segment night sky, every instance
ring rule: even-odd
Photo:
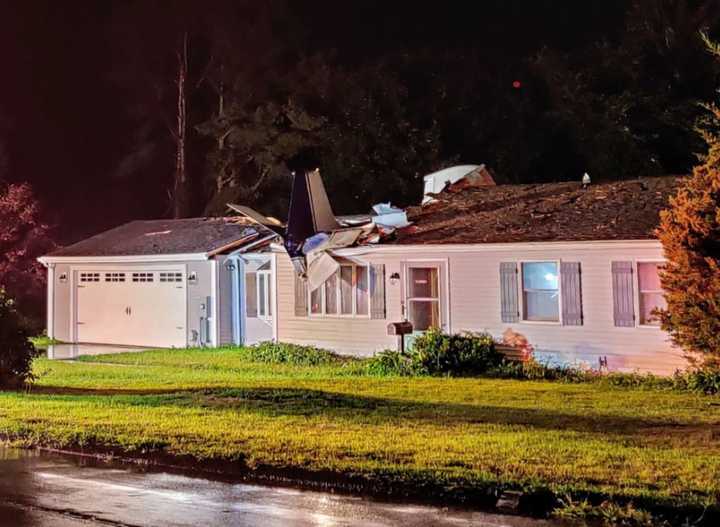
[[[117,41],[112,29],[118,11],[129,2],[83,1],[0,1],[0,62],[4,66],[0,89],[0,137],[9,152],[9,181],[31,181],[62,241],[68,241],[132,219],[161,217],[168,214],[164,186],[168,174],[149,174],[131,181],[118,177],[118,165],[136,132],[130,114],[127,90],[114,80],[123,43]],[[511,67],[544,45],[570,49],[606,35],[609,39],[623,23],[623,1],[500,0],[476,2],[455,2],[435,3],[366,0],[361,2],[299,1],[290,3],[305,32],[303,43],[309,52],[333,48],[347,65],[401,47],[437,45],[480,48]],[[156,9],[148,9],[143,24],[164,24]],[[212,10],[214,2],[195,2],[194,8]],[[282,21],[278,21],[278,40],[285,37]],[[175,2],[155,4],[172,11]],[[134,89],[143,89],[141,78]],[[236,31],[245,30],[239,23]]]

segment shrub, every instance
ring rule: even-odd
[[[33,380],[32,369],[32,361],[37,355],[37,351],[29,340],[20,317],[15,309],[13,301],[6,296],[4,291],[0,288],[0,388],[17,388],[28,382]]]
[[[340,362],[343,360],[340,356],[330,351],[312,346],[305,346],[287,343],[277,343],[269,341],[257,344],[246,348],[246,352],[249,360],[266,363],[280,363],[307,366],[314,366],[325,365]]]
[[[494,339],[487,333],[468,333],[449,335],[443,333],[437,329],[431,329],[415,339],[409,354],[412,370],[417,373],[432,375],[446,375],[471,376],[485,373],[501,364],[504,356],[496,350]]]
[[[385,376],[410,376],[415,374],[413,367],[412,361],[409,354],[393,350],[384,350],[365,361],[365,371],[368,375]]]
[[[720,369],[714,369],[706,368],[704,369],[699,369],[686,372],[677,372],[673,378],[674,386],[677,389],[699,392],[708,395],[715,395],[720,393]]]
[[[588,522],[605,526],[644,527],[654,527],[667,526],[668,523],[657,518],[647,511],[633,507],[632,503],[623,506],[610,501],[603,502],[599,505],[594,505],[586,500],[574,501],[569,497],[561,501],[561,506],[553,511],[553,516],[560,519],[584,525]]]

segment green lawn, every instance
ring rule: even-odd
[[[246,467],[262,470],[294,468],[327,479],[343,474],[387,490],[423,488],[429,492],[468,493],[498,484],[512,488],[549,487],[556,491],[587,492],[632,499],[638,504],[716,505],[720,486],[720,398],[675,392],[616,388],[599,385],[481,379],[387,378],[361,376],[353,363],[316,367],[251,363],[241,350],[156,351],[89,358],[76,362],[36,361],[37,382],[31,393],[0,392],[0,435],[17,442],[67,448],[81,447],[121,451],[134,455],[160,454],[205,461],[209,466]]]

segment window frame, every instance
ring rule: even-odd
[[[639,264],[652,264],[663,265],[667,263],[666,260],[650,259],[637,259],[633,262],[634,282],[635,292],[634,296],[635,319],[635,327],[640,328],[645,328],[653,330],[662,330],[660,324],[652,324],[642,323],[641,304],[640,300],[641,296],[639,266]],[[665,291],[661,289],[662,290],[643,291],[646,293],[655,293],[659,292],[664,295]]]
[[[562,288],[561,265],[561,260],[557,259],[543,259],[541,260],[520,260],[517,262],[519,267],[518,272],[518,292],[519,322],[523,324],[540,325],[563,325],[562,306]],[[523,264],[533,264],[534,263],[551,263],[556,266],[558,279],[558,295],[557,299],[558,307],[558,316],[557,320],[529,320],[525,318],[525,293],[523,273]]]
[[[349,318],[370,319],[371,315],[370,273],[370,266],[366,264],[346,263],[341,263],[336,273],[337,277],[336,282],[336,313],[326,313],[326,290],[327,280],[316,289],[320,290],[320,313],[312,313],[312,294],[314,290],[310,290],[309,286],[306,286],[308,303],[307,308],[307,313],[310,318]],[[342,313],[341,282],[340,273],[342,267],[352,267],[352,313]],[[368,299],[368,308],[366,313],[357,313],[357,298],[358,268],[362,268],[366,270],[368,287],[367,293]]]
[[[255,288],[257,313],[256,318],[266,321],[272,320],[272,314],[271,307],[272,303],[270,287],[272,270],[260,270],[255,271],[256,279]],[[261,296],[261,282],[264,282],[265,291],[263,296]],[[261,307],[263,312],[261,315]]]

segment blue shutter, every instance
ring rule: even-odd
[[[583,324],[581,276],[581,268],[579,262],[561,262],[561,287],[562,309],[562,321],[563,325],[570,325],[577,326]]]
[[[501,295],[501,320],[505,323],[515,323],[519,321],[518,294],[518,276],[517,263],[513,262],[500,262],[500,269]]]
[[[613,297],[614,325],[617,327],[635,327],[634,298],[633,264],[629,261],[619,261],[611,263],[612,277]]]

